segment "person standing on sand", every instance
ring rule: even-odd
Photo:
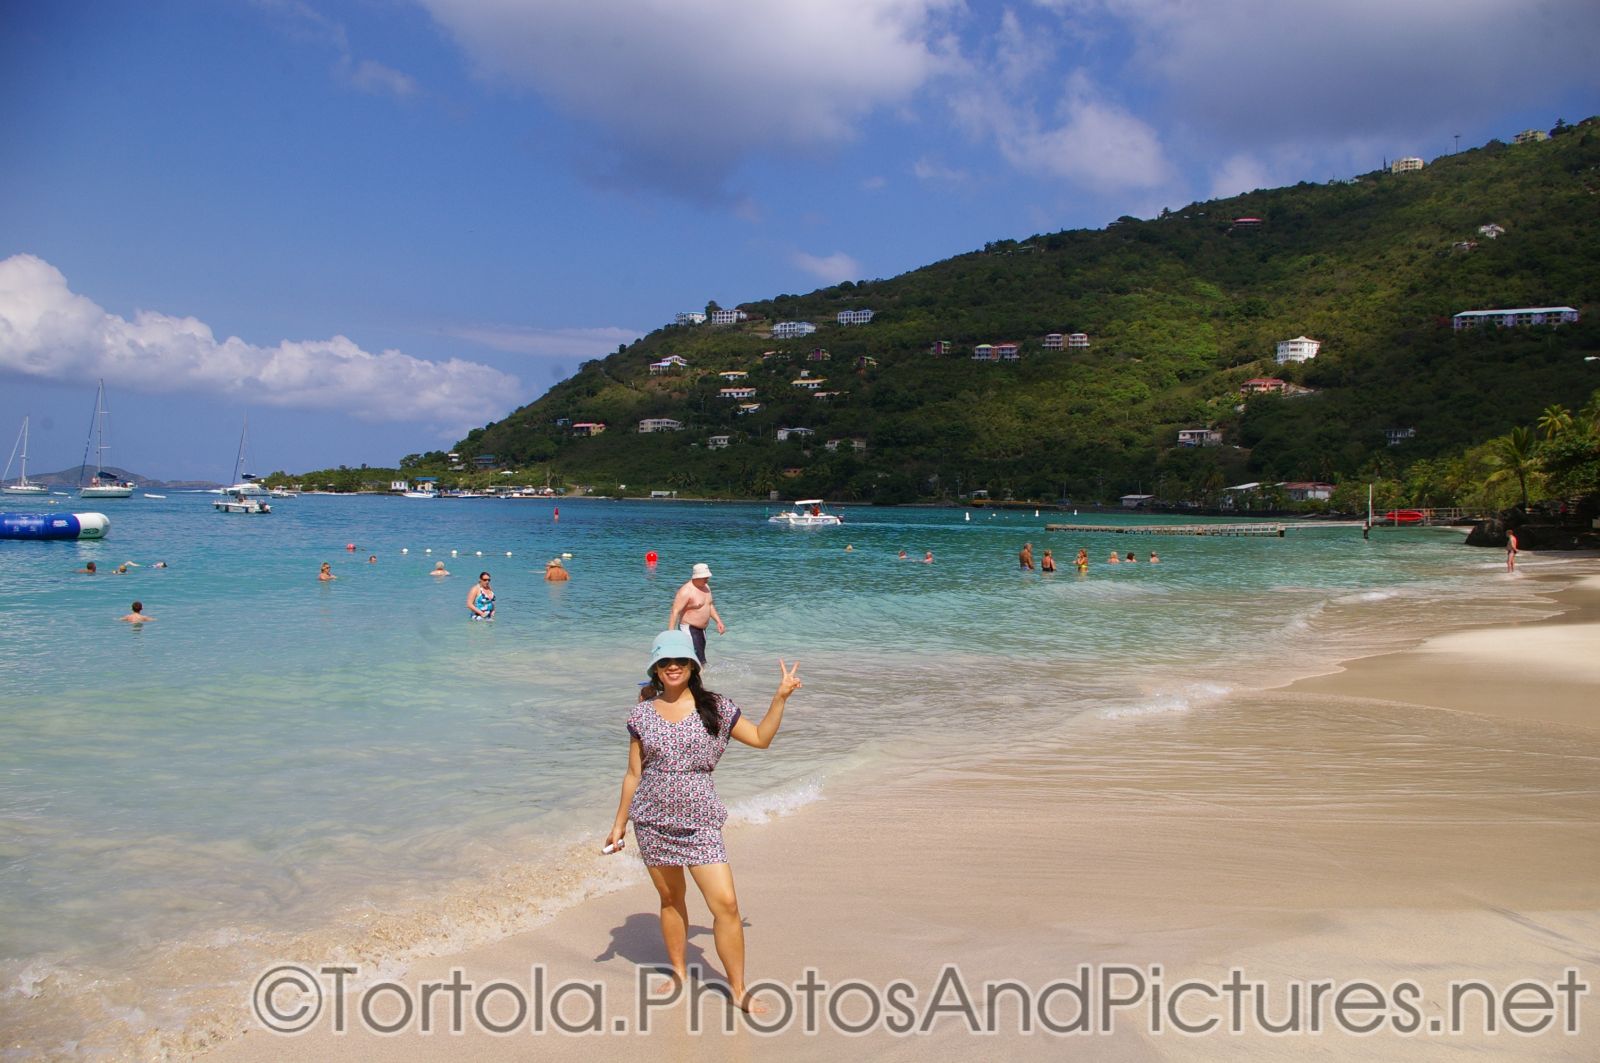
[[[131,612],[119,619],[123,622],[127,622],[135,624],[140,624],[151,621],[156,618],[144,614],[142,602],[135,599],[131,605]]]
[[[706,629],[709,622],[714,622],[719,635],[725,634],[725,626],[713,603],[713,596],[710,588],[711,570],[706,563],[696,563],[693,568],[690,580],[680,587],[675,596],[669,613],[668,628],[684,630],[692,639],[696,657],[703,667],[706,663]]]
[[[466,604],[473,620],[494,620],[493,614],[495,609],[495,593],[491,587],[491,574],[485,571],[480,573],[477,584],[468,590]]]
[[[655,639],[647,669],[649,680],[628,718],[629,756],[618,809],[603,852],[615,852],[626,846],[626,827],[631,819],[640,853],[660,897],[660,923],[672,979],[681,988],[687,981],[686,951],[688,928],[685,867],[712,913],[714,942],[736,1007],[755,1013],[765,1012],[765,1006],[747,997],[743,922],[721,832],[728,812],[716,793],[712,772],[732,739],[757,749],[768,749],[778,732],[788,696],[801,687],[797,662],[791,667],[780,659],[781,679],[761,722],[752,723],[732,700],[704,689],[691,635],[677,629],[661,632]]]
[[[1508,529],[1507,534],[1507,573],[1514,572],[1517,554],[1519,550],[1519,543],[1514,531]]]
[[[1032,571],[1035,568],[1033,560],[1031,542],[1027,542],[1019,553],[1019,565],[1022,570]]]

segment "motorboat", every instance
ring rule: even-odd
[[[12,453],[12,460],[15,460],[19,447],[21,452],[20,474],[18,479],[12,482],[3,482],[10,477],[11,462],[9,459],[4,475],[0,477],[0,494],[16,496],[42,496],[48,493],[48,487],[40,483],[29,481],[26,474],[28,451],[28,434],[29,418],[24,416],[19,436]]]
[[[256,497],[240,493],[236,493],[226,498],[220,499],[213,502],[213,506],[218,512],[248,514],[271,514],[270,505],[260,497]]]
[[[105,441],[105,424],[107,413],[104,402],[104,382],[100,380],[97,395],[92,440],[96,442],[97,471],[88,484],[79,489],[79,498],[87,499],[131,498],[135,485],[130,481],[122,481],[104,471],[104,455],[109,446]],[[86,468],[88,443],[82,468]]]
[[[842,524],[842,518],[835,514],[827,512],[822,508],[824,504],[822,499],[796,500],[793,509],[773,515],[767,519],[769,523],[795,527],[817,527],[836,526]]]

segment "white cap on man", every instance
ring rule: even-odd
[[[694,565],[691,579],[711,579],[712,573],[708,565],[704,563],[698,563]]]

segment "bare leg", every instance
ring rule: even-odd
[[[682,986],[687,980],[686,953],[688,925],[686,902],[686,881],[683,867],[649,866],[648,871],[660,897],[660,921],[666,953],[677,986]],[[654,987],[654,992],[665,993],[674,983],[661,983]]]
[[[730,866],[726,863],[691,866],[690,871],[712,914],[715,946],[727,977],[734,1004],[742,1010],[757,1014],[766,1013],[767,1007],[764,1003],[747,999],[745,979],[745,947],[743,927]]]

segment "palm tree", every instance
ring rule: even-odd
[[[1506,435],[1492,441],[1488,461],[1495,470],[1488,478],[1487,483],[1497,483],[1509,478],[1515,478],[1519,486],[1522,507],[1527,508],[1529,501],[1527,483],[1529,475],[1535,471],[1537,447],[1532,429],[1519,426]]]
[[[1574,428],[1574,416],[1562,404],[1554,404],[1546,407],[1538,421],[1538,427],[1546,440],[1561,438]]]

